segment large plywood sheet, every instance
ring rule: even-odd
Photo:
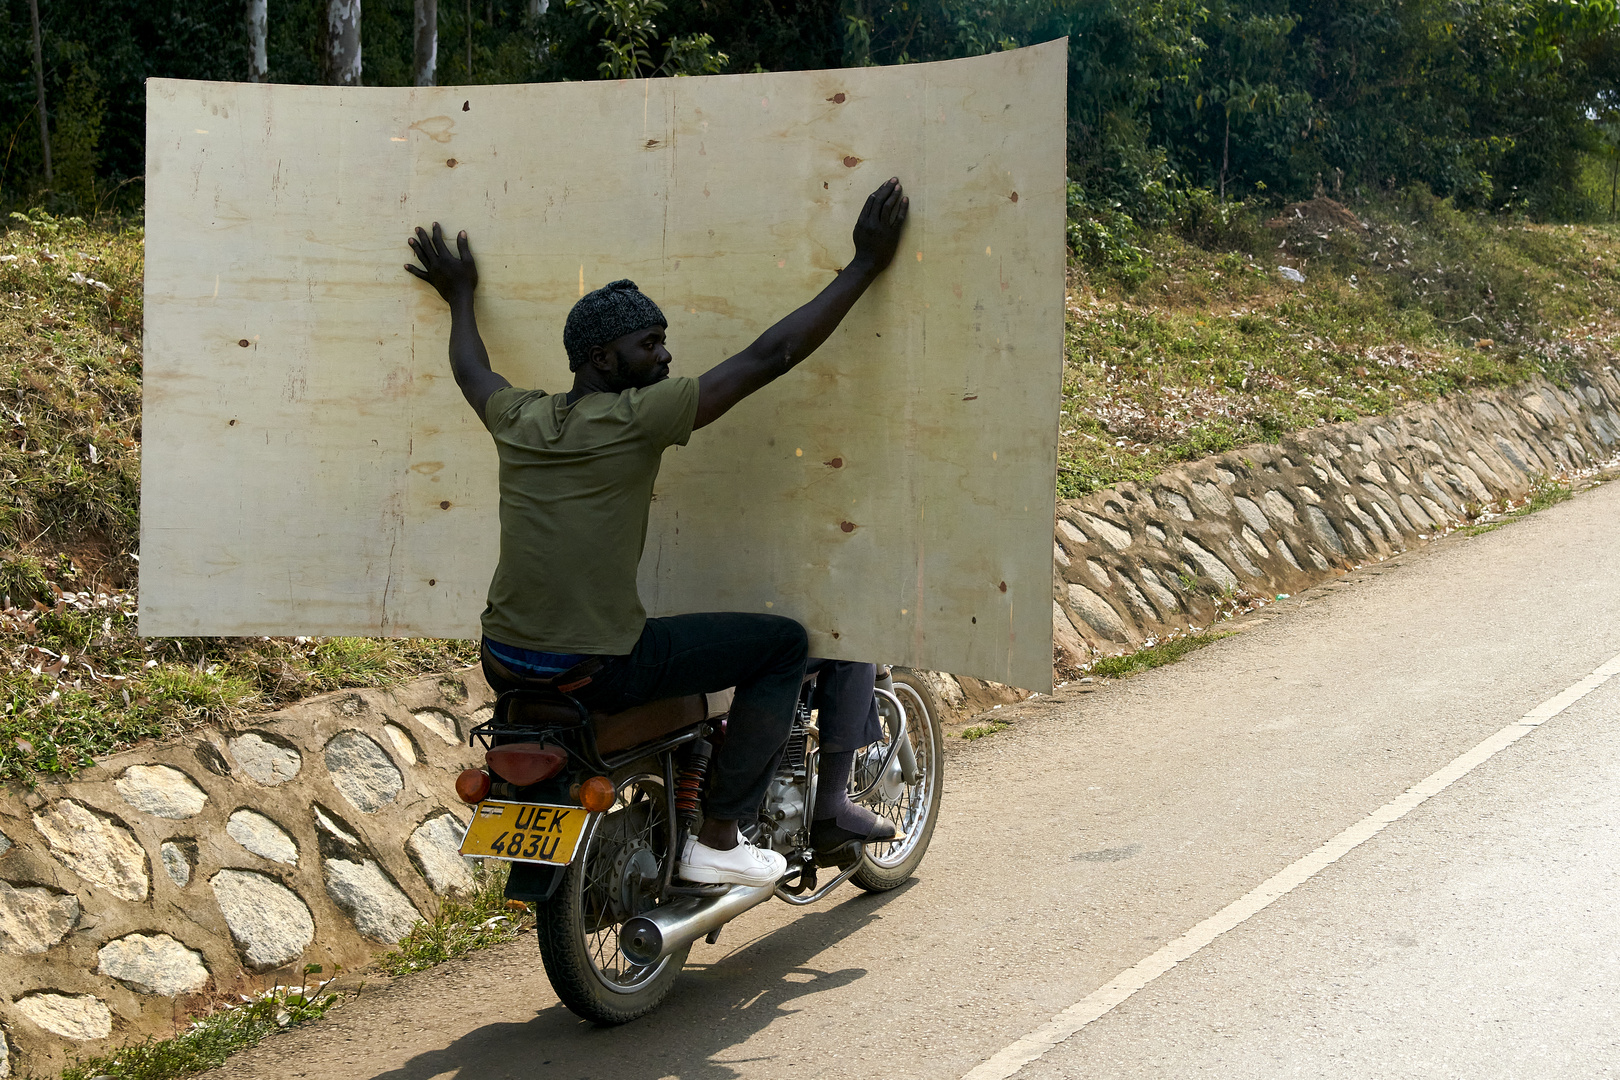
[[[149,635],[474,635],[497,550],[495,452],[448,374],[446,306],[403,269],[409,228],[436,220],[469,233],[480,266],[479,321],[496,369],[518,385],[563,391],[571,384],[560,339],[565,313],[583,291],[629,276],[665,308],[677,374],[700,374],[815,293],[851,255],[850,228],[864,197],[890,174],[903,178],[913,204],[901,255],[826,345],[796,370],[666,455],[639,584],[650,614],[708,610],[776,611],[804,622],[818,654],[910,664],[1044,689],[1050,682],[1050,531],[1062,347],[1065,43],[1057,42],[989,57],[902,67],[623,82],[413,89],[308,87],[152,80],[148,85],[147,270],[141,630]]]

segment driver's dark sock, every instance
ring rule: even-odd
[[[814,822],[824,822],[830,820],[840,828],[859,836],[866,836],[876,827],[880,819],[870,811],[852,802],[848,796],[848,785],[856,751],[834,753],[823,753],[819,760],[817,792],[812,818]]]

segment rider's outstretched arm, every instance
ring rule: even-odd
[[[910,205],[897,178],[891,178],[868,198],[854,228],[855,257],[818,296],[771,327],[744,351],[729,358],[700,376],[698,403],[693,428],[700,428],[716,420],[738,402],[794,367],[827,339],[863,293],[892,260]]]
[[[495,391],[510,385],[508,380],[491,370],[488,353],[477,328],[474,307],[474,294],[477,284],[477,268],[471,255],[467,234],[464,230],[457,235],[457,254],[450,253],[438,223],[434,223],[431,237],[420,227],[408,243],[422,263],[423,269],[407,264],[405,269],[432,285],[450,307],[452,322],[449,343],[449,356],[452,373],[468,404],[483,418],[485,405]]]

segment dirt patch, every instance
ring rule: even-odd
[[[1281,229],[1310,226],[1315,232],[1330,228],[1344,228],[1365,229],[1366,227],[1357,216],[1342,204],[1330,198],[1318,197],[1310,200],[1288,204],[1281,213],[1265,222],[1266,228]]]

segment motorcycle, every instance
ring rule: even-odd
[[[728,697],[699,695],[654,702],[612,715],[592,714],[562,687],[535,683],[499,695],[491,719],[471,731],[468,744],[485,748],[486,768],[465,770],[457,780],[457,795],[476,808],[461,848],[463,855],[511,862],[506,897],[531,903],[536,913],[540,953],[550,982],[566,1007],[602,1027],[623,1024],[650,1013],[666,998],[698,938],[714,943],[726,923],[774,897],[795,906],[814,904],[848,881],[871,893],[894,889],[912,876],[927,850],[938,815],[942,786],[943,747],[937,700],[923,679],[879,666],[876,694],[883,738],[856,754],[849,796],[896,825],[895,841],[851,845],[819,859],[810,844],[810,809],[815,802],[819,748],[812,673],[801,688],[788,743],[748,839],[785,855],[789,872],[773,886],[706,885],[683,882],[673,872],[685,837],[700,827],[703,786],[715,742],[724,738]]]

